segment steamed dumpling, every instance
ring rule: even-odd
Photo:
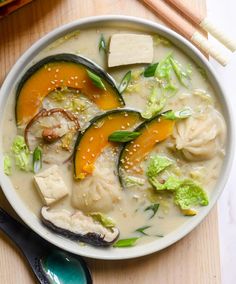
[[[92,175],[89,176],[84,179],[76,184],[73,189],[72,200],[73,205],[77,208],[85,212],[108,212],[113,209],[114,204],[118,203],[120,199],[120,194],[121,188],[117,177],[114,173],[113,166],[109,167],[108,164],[96,163],[96,166]]]
[[[173,135],[175,139],[176,149],[181,150],[186,159],[193,161],[198,161],[211,159],[213,157],[221,150],[224,144],[225,136],[226,132],[226,128],[224,120],[222,116],[219,112],[212,108],[208,108],[207,112],[196,117],[190,117],[177,123],[174,131]]]

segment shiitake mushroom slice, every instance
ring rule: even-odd
[[[93,218],[84,214],[83,212],[78,210],[72,213],[64,209],[53,209],[51,210],[47,207],[43,207],[41,210],[41,215],[43,224],[53,231],[73,240],[79,240],[86,243],[96,246],[105,247],[112,245],[116,241],[119,236],[119,230],[117,227],[107,228],[101,224],[97,222],[95,222]]]
[[[67,161],[71,157],[77,135],[80,125],[77,117],[68,111],[60,108],[56,108],[48,110],[42,109],[27,125],[24,132],[25,141],[31,151],[33,151],[39,145],[43,150],[43,161],[48,163],[63,162]]]

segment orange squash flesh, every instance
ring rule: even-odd
[[[78,89],[92,101],[102,110],[108,110],[123,106],[122,102],[117,94],[114,95],[115,90],[104,80],[102,80],[107,90],[104,90],[96,87],[88,76],[85,66],[71,62],[53,62],[46,64],[36,71],[23,85],[18,96],[16,108],[17,125],[23,125],[29,122],[38,112],[42,104],[43,99],[51,92],[56,89],[66,87],[76,89]]]
[[[135,131],[141,132],[141,135],[136,138],[135,140],[128,143],[127,144],[122,151],[120,158],[120,167],[127,171],[134,169],[148,155],[157,143],[162,141],[169,137],[173,133],[174,121],[172,120],[166,120],[159,117],[149,122],[145,122],[139,127]]]
[[[74,160],[75,166],[75,178],[83,179],[87,175],[93,172],[94,164],[96,160],[106,146],[113,144],[107,140],[109,136],[115,131],[120,130],[131,129],[135,127],[140,120],[140,116],[138,112],[133,111],[115,110],[101,116],[93,122],[91,124],[83,134],[80,134],[75,152],[75,156]]]

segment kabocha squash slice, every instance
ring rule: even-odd
[[[175,122],[172,120],[168,120],[164,118],[160,115],[159,115],[149,120],[145,121],[137,127],[134,131],[141,133],[135,140],[126,143],[123,147],[120,153],[118,164],[118,173],[121,184],[124,185],[123,178],[124,172],[131,173],[139,173],[140,168],[139,165],[151,151],[157,143],[162,141],[168,138],[172,134]]]
[[[136,111],[127,109],[120,109],[107,112],[91,120],[90,124],[87,129],[83,132],[79,133],[75,148],[74,155],[74,163],[75,179],[82,179],[93,172],[94,164],[96,160],[106,146],[114,144],[113,142],[109,142],[108,139],[109,135],[118,130],[124,130],[126,129],[133,130],[142,120],[140,113]]]
[[[102,110],[109,110],[124,106],[125,105],[124,101],[115,84],[111,76],[94,63],[83,57],[72,54],[57,54],[45,58],[34,65],[24,74],[18,86],[16,94],[16,119],[17,125],[25,125],[38,113],[42,105],[43,99],[51,92],[56,89],[65,88],[71,88],[79,90],[92,101]],[[100,77],[105,88],[100,88],[93,82],[89,76],[88,71]]]

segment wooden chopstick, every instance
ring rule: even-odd
[[[4,6],[9,4],[10,3],[14,1],[17,1],[15,0],[5,0],[7,1],[0,2],[0,8]]]
[[[170,25],[175,28],[176,31],[180,33],[205,52],[210,55],[221,64],[226,67],[228,60],[221,52],[216,46],[211,45],[205,37],[199,32],[197,30],[189,21],[184,18],[177,12],[165,2],[161,0],[140,0],[143,2],[162,18]]]
[[[236,41],[231,38],[222,30],[213,23],[211,21],[207,16],[202,15],[194,13],[194,12],[186,3],[186,1],[180,0],[165,0],[172,4],[194,23],[198,25],[202,28],[208,32],[224,45],[226,47],[232,51],[232,52],[236,50]]]

